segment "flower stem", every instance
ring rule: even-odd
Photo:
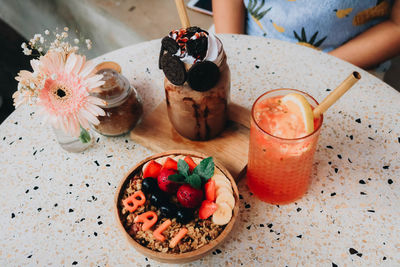
[[[79,138],[82,143],[86,143],[90,142],[91,138],[91,137],[88,131],[82,127],[81,126],[81,130]]]

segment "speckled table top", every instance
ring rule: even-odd
[[[283,206],[265,204],[251,196],[243,179],[239,183],[241,216],[227,241],[211,254],[200,260],[189,264],[195,266],[266,266],[353,266],[400,265],[400,94],[391,87],[360,69],[337,59],[305,47],[278,41],[247,36],[227,35],[222,37],[232,74],[231,99],[248,108],[259,95],[267,90],[282,87],[300,89],[321,100],[354,70],[358,70],[364,78],[327,112],[316,154],[311,187],[306,195],[295,203]],[[117,229],[112,208],[116,187],[128,169],[152,152],[133,142],[126,136],[115,138],[98,136],[94,146],[82,153],[74,154],[63,151],[56,141],[53,133],[32,110],[21,108],[13,113],[0,127],[0,164],[1,168],[0,205],[0,266],[71,266],[157,266],[161,264],[136,253]],[[122,66],[123,73],[138,90],[144,100],[146,114],[163,100],[163,75],[157,66],[160,40],[156,40],[121,49],[105,55],[96,60],[114,60]]]

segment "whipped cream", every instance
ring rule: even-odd
[[[214,35],[209,33],[207,37],[208,44],[207,48],[207,52],[205,57],[203,61],[205,60],[210,61],[214,63],[219,67],[221,63],[223,58],[223,52],[222,54],[223,47],[222,43],[219,38]],[[179,48],[175,55],[179,57],[181,61],[187,64],[194,64],[196,59],[185,51],[183,54],[180,48]],[[176,32],[171,32],[168,36],[175,40],[176,40],[177,36]],[[193,40],[197,39],[197,35],[193,35],[190,39]]]

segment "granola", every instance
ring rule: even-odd
[[[123,188],[123,194],[120,200],[119,198],[118,206],[121,220],[124,227],[128,234],[138,243],[154,251],[169,253],[183,253],[193,251],[202,247],[218,237],[225,228],[226,225],[217,225],[212,222],[211,217],[204,220],[198,218],[198,209],[195,210],[194,219],[186,224],[179,223],[175,218],[170,219],[172,223],[162,234],[166,237],[164,241],[160,241],[154,238],[153,234],[153,230],[156,229],[164,222],[168,219],[161,216],[159,209],[151,204],[149,199],[146,199],[145,204],[136,209],[133,213],[126,210],[122,202],[129,196],[142,189],[143,173],[141,168],[132,173],[129,178],[130,179],[125,188]],[[147,211],[155,211],[159,219],[156,224],[152,227],[152,230],[142,231],[139,223],[135,223],[134,220],[138,215]],[[179,231],[183,227],[187,229],[187,233],[174,248],[169,247],[169,242]],[[177,204],[176,196],[171,196],[171,202]]]

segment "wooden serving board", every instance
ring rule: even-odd
[[[222,134],[216,138],[208,141],[192,141],[181,136],[174,129],[169,120],[167,112],[166,103],[163,101],[155,110],[144,118],[142,122],[131,131],[130,136],[132,140],[158,153],[168,150],[176,150],[180,149],[196,151],[215,157],[217,161],[223,164],[237,181],[245,172],[245,168],[247,164],[249,139],[250,112],[245,108],[233,103],[229,106],[229,120],[226,128]]]

